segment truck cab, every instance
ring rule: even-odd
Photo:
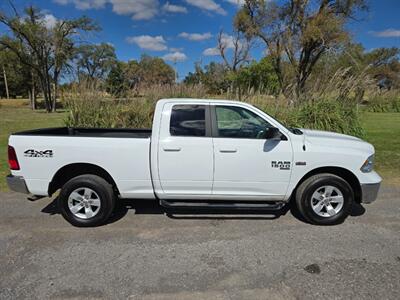
[[[124,130],[68,128],[46,129],[17,133],[10,137],[11,156],[10,163],[11,175],[8,179],[10,188],[39,196],[49,196],[60,188],[59,205],[64,217],[75,226],[91,226],[104,223],[111,213],[115,203],[120,198],[158,199],[165,207],[184,208],[270,209],[278,210],[291,201],[295,202],[305,219],[311,223],[324,225],[342,222],[348,215],[354,202],[369,203],[376,199],[381,179],[373,169],[374,147],[356,137],[330,132],[288,128],[264,112],[249,104],[236,101],[197,99],[164,99],[157,102],[151,130],[128,129]],[[92,209],[89,201],[96,202]]]
[[[166,199],[214,199],[218,200],[229,199],[258,200],[285,200],[292,171],[291,167],[283,168],[275,167],[271,164],[287,163],[291,164],[293,157],[292,144],[287,129],[271,118],[260,115],[258,110],[250,106],[240,103],[221,101],[190,101],[186,103],[181,100],[163,100],[157,108],[162,112],[156,111],[156,115],[161,115],[159,124],[154,123],[159,130],[155,132],[153,142],[151,146],[152,160],[152,171],[156,194]],[[271,128],[280,128],[277,137],[266,139],[268,132]]]

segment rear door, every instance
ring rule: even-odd
[[[207,197],[211,194],[213,179],[213,144],[211,134],[210,115],[208,103],[203,104],[177,104],[169,103],[165,104],[163,111],[161,128],[158,151],[158,168],[160,184],[165,197],[172,198],[196,198]]]

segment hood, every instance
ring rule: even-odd
[[[369,153],[374,153],[374,147],[370,144],[356,137],[348,135],[333,132],[316,130],[305,129],[301,129],[303,132],[305,141],[312,144],[316,144],[331,147],[335,147],[348,148],[360,150]]]

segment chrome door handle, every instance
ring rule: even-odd
[[[162,149],[166,152],[177,152],[181,151],[181,148],[164,148]]]
[[[237,151],[237,149],[220,149],[219,151],[222,153],[236,153]]]

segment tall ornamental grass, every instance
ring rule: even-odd
[[[398,90],[394,90],[394,91],[377,92],[370,95],[367,103],[366,110],[372,112],[400,112],[400,94]]]
[[[348,102],[338,101],[334,98],[323,98],[318,101],[306,101],[293,105],[289,104],[287,100],[283,99],[272,99],[268,96],[265,100],[261,96],[248,99],[248,102],[256,106],[289,127],[313,129],[331,131],[352,135],[360,137],[364,137],[364,131],[360,119],[360,115],[356,103],[350,101]]]
[[[111,128],[150,128],[152,123],[152,118],[155,105],[154,101],[143,98],[132,98],[118,99],[105,97],[103,93],[95,89],[87,88],[75,87],[72,91],[68,92],[64,97],[63,101],[68,112],[67,118],[65,120],[65,125],[69,127],[88,127]]]
[[[357,108],[362,87],[361,78],[350,78],[339,74],[334,81],[321,84],[319,89],[314,87],[306,94],[302,95],[302,98],[295,101],[281,95],[277,97],[259,94],[247,95],[242,100],[257,106],[289,127],[306,128],[333,131],[363,137],[364,132],[360,122],[360,115]],[[141,90],[139,94],[128,94],[124,99],[118,99],[103,93],[98,87],[77,85],[64,94],[63,102],[69,112],[65,122],[66,126],[75,127],[129,128],[150,128],[152,124],[152,119],[156,102],[163,98],[221,98],[221,95],[207,95],[203,86],[189,86],[183,85],[170,85],[149,87]]]

